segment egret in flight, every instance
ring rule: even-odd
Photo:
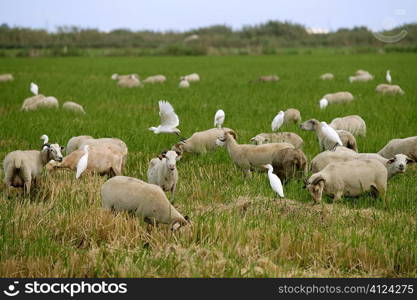
[[[160,112],[159,112],[161,123],[158,127],[151,127],[148,129],[152,131],[156,134],[163,133],[174,133],[178,135],[179,135],[180,131],[178,128],[175,127],[179,126],[179,119],[172,106],[169,102],[162,100],[160,101],[159,102],[159,106]]]

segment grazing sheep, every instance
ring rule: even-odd
[[[350,83],[357,82],[365,82],[370,81],[374,79],[374,76],[368,73],[364,74],[362,74],[353,76],[349,76],[349,81]]]
[[[317,119],[311,119],[299,125],[301,129],[307,131],[315,131],[319,142],[320,151],[329,150],[334,148],[334,143],[327,139],[322,129],[322,125]],[[336,131],[340,138],[342,142],[343,146],[356,151],[358,150],[356,140],[353,135],[349,132],[342,130],[336,130]]]
[[[189,82],[186,80],[181,80],[179,84],[179,88],[189,88],[190,86]]]
[[[386,158],[390,158],[394,156],[396,154],[404,154],[416,161],[417,161],[417,136],[412,136],[414,137],[409,137],[401,139],[392,139],[377,153]]]
[[[332,80],[334,79],[334,75],[331,73],[325,73],[324,75],[323,73],[320,77],[321,80]]]
[[[123,169],[123,161],[124,155],[118,146],[110,143],[102,144],[97,143],[97,144],[88,145],[88,154],[87,171],[93,172],[102,175],[115,176],[122,175]],[[78,162],[85,153],[84,149],[78,149],[63,158],[62,162],[51,162],[46,165],[48,170],[64,168],[76,171]]]
[[[376,87],[375,91],[383,95],[394,95],[398,94],[403,95],[406,93],[401,89],[401,87],[397,85],[384,84],[380,84]]]
[[[147,77],[145,80],[142,81],[145,83],[164,83],[166,81],[166,77],[163,75],[158,74],[160,75],[155,75]]]
[[[259,82],[264,82],[279,81],[279,77],[276,75],[267,75],[263,76],[260,76],[258,79]]]
[[[130,88],[139,86],[141,87],[143,86],[140,81],[138,76],[134,75],[129,75],[128,77],[124,77],[120,78],[120,75],[118,81],[117,86]]]
[[[273,169],[275,174],[284,182],[288,181],[291,178],[299,178],[303,177],[307,174],[308,168],[308,164],[307,159],[305,155],[301,149],[286,148],[276,152],[273,158],[272,163]]]
[[[128,149],[127,145],[121,140],[117,138],[96,138],[98,139],[90,138],[92,139],[83,140],[78,149],[83,149],[81,148],[85,145],[90,145],[88,146],[100,144],[101,145],[105,145],[110,144],[116,147],[118,147],[123,156],[123,163],[122,168],[124,169],[125,166],[127,161]]]
[[[314,203],[321,202],[323,193],[334,197],[334,202],[338,202],[344,195],[348,196],[355,197],[367,192],[378,192],[381,198],[386,202],[385,196],[386,192],[388,175],[387,168],[381,163],[374,159],[367,159],[365,160],[354,160],[346,162],[341,162],[331,163],[319,172],[314,174],[307,180],[305,184],[313,199]]]
[[[217,138],[216,143],[219,146],[226,146],[227,149],[232,160],[237,166],[241,168],[246,176],[247,177],[251,175],[251,168],[258,167],[262,167],[265,165],[270,164],[272,165],[274,158],[280,150],[288,148],[294,148],[292,144],[286,143],[275,143],[259,145],[255,145],[245,144],[239,145],[236,141],[233,136],[230,132],[225,132],[223,135]]]
[[[399,173],[405,173],[407,164],[415,162],[403,154],[397,154],[393,157],[391,159],[387,159],[378,154],[374,153],[359,153],[342,151],[336,152],[328,151],[324,151],[312,159],[311,164],[311,169],[314,174],[320,171],[325,168],[328,164],[336,162],[344,162],[359,159],[361,160],[366,159],[373,159],[377,160],[383,164],[387,168],[388,174],[388,179],[395,175]]]
[[[67,110],[69,110],[75,112],[79,112],[85,114],[85,112],[83,108],[80,104],[70,101],[68,101],[64,103],[62,107]]]
[[[283,142],[292,144],[295,148],[301,148],[303,144],[303,140],[300,136],[295,133],[289,132],[279,132],[277,133],[261,133],[257,135],[250,140],[253,144],[258,145],[272,143],[283,143]]]
[[[116,73],[111,76],[112,81],[113,80],[121,80],[128,79],[133,76],[134,77],[138,78],[136,79],[140,79],[140,78],[138,74],[134,74],[120,75]]]
[[[2,82],[13,81],[14,79],[13,75],[11,74],[0,74],[0,82]]]
[[[192,153],[204,153],[215,150],[217,148],[216,143],[217,138],[222,135],[226,132],[230,132],[236,139],[236,133],[232,129],[228,128],[213,128],[203,131],[195,132],[191,137],[176,144],[170,149],[178,152],[180,156],[185,152]]]
[[[296,124],[300,122],[301,120],[301,115],[299,110],[292,108],[288,108],[284,113],[284,124],[289,124],[287,123],[293,122]]]
[[[180,77],[180,80],[182,81],[186,80],[184,81],[193,82],[200,81],[200,77],[197,73],[194,73],[190,74],[183,76]]]
[[[170,199],[171,203],[174,201],[174,195],[178,179],[178,171],[176,167],[176,162],[178,158],[178,153],[171,150],[162,152],[161,155],[156,158],[154,158],[150,161],[147,173],[148,181],[149,183],[158,185],[165,191],[170,191],[171,195]]]
[[[23,189],[26,194],[30,194],[31,187],[32,183],[36,184],[40,177],[41,170],[50,160],[61,161],[63,158],[61,152],[62,147],[57,144],[44,144],[41,151],[35,150],[28,150],[24,151],[18,150],[8,153],[3,162],[4,172],[5,176],[4,181],[8,187],[23,187]]]
[[[341,118],[337,118],[333,119],[329,125],[335,129],[336,130],[343,130],[347,131],[351,133],[355,136],[361,136],[365,137],[366,135],[366,124],[365,122],[360,116],[356,115],[350,115]]]
[[[115,211],[125,211],[133,213],[138,216],[142,217],[149,224],[169,224],[172,230],[176,230],[187,224],[187,217],[182,216],[169,201],[161,188],[156,185],[147,183],[141,180],[135,178],[123,176],[117,176],[110,179],[103,184],[101,188],[102,205],[104,209]]]
[[[322,97],[328,101],[328,105],[329,104],[347,103],[353,101],[354,99],[353,95],[349,92],[343,91],[342,92],[332,93],[327,94]]]
[[[41,94],[25,99],[22,105],[21,110],[24,111],[31,111],[36,110],[40,108],[58,108],[59,106],[58,101],[55,97],[51,96],[47,97]]]
[[[93,139],[93,137],[84,135],[85,136],[80,136],[72,137],[68,142],[66,148],[66,155],[68,155],[72,153],[74,151],[81,148],[81,146],[85,141],[89,139]]]

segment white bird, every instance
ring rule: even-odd
[[[387,70],[386,75],[386,80],[390,85],[392,81],[392,79],[390,74],[390,70]]]
[[[284,196],[283,188],[282,183],[280,179],[277,175],[273,173],[273,168],[271,164],[268,164],[263,167],[266,167],[268,170],[268,175],[270,183],[271,188],[276,192],[279,197],[283,198]]]
[[[35,96],[38,95],[39,89],[38,85],[32,82],[30,84],[30,90]]]
[[[158,127],[151,127],[148,129],[152,131],[156,134],[163,133],[174,133],[178,135],[179,135],[180,131],[178,128],[176,128],[179,124],[179,119],[172,106],[169,102],[162,100],[160,101],[159,102],[159,106],[160,112],[159,112],[161,123]]]
[[[189,88],[190,85],[188,81],[184,79],[185,80],[181,80],[179,84],[179,87],[182,88]]]
[[[39,138],[42,139],[44,144],[47,144],[49,140],[49,137],[48,136],[44,134],[45,135],[43,135]]]
[[[328,105],[328,100],[324,98],[323,98],[319,101],[320,109],[323,109],[327,107]]]
[[[224,124],[225,116],[225,112],[221,109],[219,109],[216,113],[214,119],[214,126],[218,128],[222,128],[223,122]]]
[[[339,136],[335,130],[325,122],[321,122],[322,130],[326,138],[332,142],[334,142],[335,143],[333,148],[333,152],[336,148],[338,144],[339,145],[342,146],[343,144]]]
[[[88,145],[84,145],[83,150],[85,152],[84,154],[79,160],[77,164],[76,175],[76,179],[78,179],[81,175],[87,168],[88,162],[88,155],[89,157],[88,149]]]
[[[272,131],[277,131],[282,125],[284,121],[284,112],[282,111],[280,111],[275,117],[272,122],[271,127],[272,127]]]

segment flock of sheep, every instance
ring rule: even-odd
[[[405,172],[407,164],[417,161],[417,136],[392,140],[377,153],[359,153],[355,136],[365,136],[367,130],[365,121],[357,114],[333,119],[330,124],[313,119],[301,122],[301,115],[298,109],[290,108],[277,114],[271,124],[272,133],[261,133],[250,139],[251,144],[238,144],[236,131],[222,126],[226,117],[224,110],[218,110],[214,117],[214,128],[197,132],[187,139],[182,139],[167,151],[162,152],[150,161],[147,174],[147,182],[135,178],[122,176],[128,155],[128,146],[119,138],[94,138],[90,136],[73,136],[67,143],[65,157],[61,154],[65,147],[49,143],[49,137],[43,134],[41,150],[18,150],[8,153],[3,162],[5,184],[9,187],[20,187],[29,195],[32,184],[36,184],[44,167],[49,171],[64,168],[76,171],[76,179],[86,173],[92,172],[112,177],[101,186],[102,205],[106,209],[116,211],[128,211],[142,217],[150,224],[169,224],[174,231],[190,222],[173,206],[179,174],[176,164],[186,153],[203,153],[213,151],[220,147],[226,147],[230,158],[243,172],[248,178],[254,170],[267,171],[271,187],[279,197],[285,197],[282,183],[297,178],[305,178],[304,183],[314,202],[320,202],[324,195],[329,195],[337,202],[344,196],[358,196],[365,193],[377,195],[386,201],[387,180],[396,174]],[[169,102],[161,100],[159,104],[160,125],[148,129],[156,134],[180,134],[179,126],[180,120],[173,107]],[[308,164],[306,156],[302,150],[303,139],[294,132],[279,132],[281,125],[292,122],[298,124],[302,130],[315,132],[321,152]],[[34,107],[58,107],[57,99],[38,94],[38,86],[32,83],[30,89],[34,96],[23,101],[22,111],[34,110]],[[328,104],[347,103],[355,100],[350,92],[340,92],[324,95],[318,103],[323,110]],[[114,74],[111,78],[118,81],[119,86],[133,87],[142,85],[137,74],[127,75]],[[380,84],[375,91],[385,94],[404,93],[398,85]],[[372,80],[373,76],[368,71],[358,70],[355,76],[349,77],[350,82]],[[181,78],[179,87],[186,87],[191,82],[200,80],[199,75],[194,73]],[[162,74],[145,78],[144,83],[162,83],[167,79]],[[280,79],[275,75],[260,76],[259,81],[276,81]],[[63,106],[76,111],[85,111],[75,103]],[[333,74],[327,73],[319,77],[324,80],[330,80],[334,78]],[[3,74],[0,78],[10,79],[11,74]],[[386,79],[391,84],[391,76],[388,70]],[[309,168],[313,174],[307,179]],[[171,192],[168,200],[165,192]]]

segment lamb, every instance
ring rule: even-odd
[[[407,164],[415,162],[403,154],[398,154],[394,155],[391,159],[387,159],[378,154],[374,153],[366,153],[344,152],[346,151],[340,152],[324,151],[312,159],[311,164],[311,169],[314,174],[320,171],[325,168],[328,164],[336,162],[344,162],[353,160],[358,159],[362,160],[365,159],[373,159],[377,160],[383,164],[387,168],[388,174],[388,179],[395,175],[399,173],[405,173]]]
[[[401,139],[392,139],[377,153],[386,158],[388,158],[392,157],[396,154],[400,154],[401,153],[406,155],[415,161],[417,161],[417,136],[412,136],[414,137],[409,137]]]
[[[180,81],[179,86],[181,88],[189,88],[190,85],[188,81],[184,79]]]
[[[355,136],[361,136],[365,137],[366,135],[366,124],[365,122],[360,116],[356,115],[350,115],[341,118],[337,118],[333,119],[329,125],[335,129],[336,130],[343,130],[347,131],[351,133]]]
[[[14,79],[13,75],[8,73],[6,74],[0,74],[0,82],[2,82],[13,81]]]
[[[117,145],[109,143],[105,144],[96,143],[96,144],[89,145],[88,153],[89,151],[87,167],[87,171],[94,172],[101,175],[116,176],[122,175],[123,169],[123,160],[124,156],[120,149]],[[85,153],[83,149],[78,149],[65,156],[61,162],[51,162],[47,164],[47,169],[50,170],[63,168],[72,170],[76,170],[78,161]]]
[[[233,137],[232,133],[226,132],[223,135],[217,138],[216,143],[219,146],[226,146],[227,149],[231,158],[236,165],[242,169],[246,177],[249,177],[251,174],[251,168],[258,167],[263,167],[264,165],[271,164],[271,165],[278,151],[283,149],[290,148],[294,149],[293,145],[286,143],[276,143],[260,145],[253,145],[245,144],[239,145]]]
[[[308,168],[308,164],[307,159],[305,155],[301,149],[286,148],[276,152],[273,158],[272,163],[273,169],[275,174],[284,182],[288,181],[291,178],[299,178],[303,177],[307,174]]]
[[[148,171],[147,170],[148,183],[155,184],[161,187],[163,191],[170,191],[171,193],[170,202],[173,203],[174,199],[174,195],[178,179],[178,171],[176,167],[176,162],[178,158],[178,153],[171,150],[162,152],[161,155],[156,158],[154,158],[150,161]]]
[[[301,115],[299,110],[292,108],[288,108],[284,113],[284,124],[289,124],[287,123],[293,122],[296,124],[301,121]]]
[[[263,76],[260,76],[258,79],[259,82],[264,82],[279,81],[279,77],[276,75],[267,75]]]
[[[52,96],[46,97],[44,95],[40,94],[29,98],[25,99],[22,105],[21,110],[24,111],[31,111],[36,110],[40,108],[59,108],[58,101],[56,98]]]
[[[323,193],[334,197],[334,202],[338,202],[344,195],[354,197],[370,191],[373,193],[377,192],[387,205],[385,196],[387,187],[388,170],[382,163],[374,159],[366,159],[364,160],[354,160],[346,162],[341,162],[331,163],[319,172],[312,175],[304,184],[312,196],[314,203],[321,202]]]
[[[334,79],[334,75],[331,73],[325,73],[324,75],[323,73],[320,77],[321,80],[332,80]]]
[[[283,142],[292,144],[295,148],[301,148],[303,144],[303,140],[300,136],[295,133],[289,132],[279,132],[275,133],[261,133],[252,138],[251,139],[250,141],[254,144],[258,145],[270,143],[283,143]]]
[[[172,230],[176,230],[188,223],[188,217],[183,217],[172,205],[161,188],[156,185],[147,183],[141,180],[135,178],[123,176],[117,176],[110,179],[103,184],[101,188],[102,205],[104,209],[115,211],[124,211],[131,212],[144,219],[144,221],[150,224],[169,224]]]
[[[213,151],[217,148],[216,143],[217,138],[222,135],[226,132],[230,132],[236,139],[236,133],[232,129],[228,128],[213,128],[203,131],[195,132],[191,137],[176,144],[170,149],[178,152],[180,156],[185,152],[190,153],[205,153],[209,151]]]
[[[145,83],[164,83],[166,81],[166,77],[163,75],[153,75],[148,77],[144,80],[142,81]]]
[[[72,137],[68,142],[66,148],[66,155],[68,155],[72,153],[74,151],[81,148],[81,146],[84,142],[84,141],[89,139],[93,139],[93,137],[91,136],[83,135],[85,136],[80,136]]]
[[[7,187],[23,187],[24,193],[28,195],[30,194],[32,184],[36,184],[39,180],[42,169],[50,160],[61,161],[63,158],[61,152],[62,147],[57,144],[49,144],[46,142],[42,147],[42,151],[34,150],[25,150],[27,151],[17,150],[7,154],[3,162],[4,172],[5,176],[4,181]]]
[[[401,89],[401,87],[397,85],[384,84],[380,84],[376,87],[375,91],[383,95],[394,95],[398,94],[403,95],[406,93]]]
[[[130,88],[139,86],[141,87],[143,86],[140,81],[138,76],[134,75],[129,75],[128,77],[124,77],[118,80],[118,86],[122,87],[126,87]]]
[[[334,148],[334,143],[328,140],[325,136],[322,130],[322,125],[317,119],[311,119],[299,125],[301,129],[307,131],[315,131],[319,142],[320,151],[329,150]],[[349,132],[342,130],[336,130],[342,142],[343,146],[356,151],[358,150],[356,140],[353,135]]]
[[[344,91],[340,92],[327,94],[322,97],[323,98],[327,100],[329,104],[348,103],[354,100],[354,99],[353,95],[350,92]]]
[[[68,101],[64,103],[62,107],[63,107],[63,109],[69,110],[75,112],[77,112],[85,114],[85,112],[83,108],[80,104],[70,101]]]
[[[194,73],[190,74],[183,76],[180,77],[180,80],[182,81],[186,80],[184,81],[193,82],[200,81],[200,77],[197,73]]]

